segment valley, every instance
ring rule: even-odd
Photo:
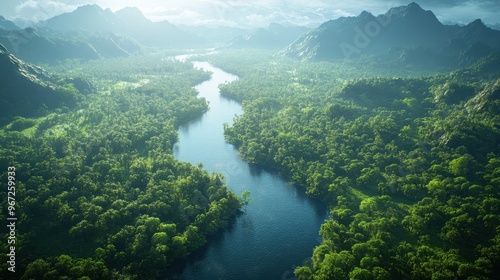
[[[1,242],[1,279],[497,279],[500,268],[500,33],[479,19],[460,25],[443,24],[437,15],[414,2],[375,15],[368,11],[327,20],[317,26],[274,23],[256,28],[179,25],[165,20],[151,21],[137,8],[108,9],[88,4],[22,28],[0,16],[0,179],[16,186],[15,273],[8,266],[9,243]],[[0,235],[6,241],[11,233],[5,226]],[[0,202],[6,210],[9,200],[5,195]],[[8,225],[9,217],[4,210],[1,221]],[[15,177],[7,171],[15,169]]]

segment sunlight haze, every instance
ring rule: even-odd
[[[221,279],[256,280],[279,279],[323,280],[338,279],[499,279],[500,271],[500,7],[500,0],[343,0],[0,0],[0,180],[5,191],[0,203],[4,210],[0,246],[0,279],[111,279],[180,280]]]
[[[214,25],[237,26],[266,26],[271,22],[288,23],[313,26],[318,25],[328,20],[344,16],[354,16],[365,10],[377,15],[386,11],[391,7],[407,4],[411,2],[398,0],[386,1],[377,0],[347,1],[332,1],[320,0],[304,1],[300,0],[288,1],[274,0],[270,1],[212,0],[170,1],[150,0],[144,1],[128,0],[124,1],[114,0],[109,1],[99,0],[95,1],[79,0],[72,1],[68,0],[50,0],[34,1],[10,0],[0,2],[0,8],[2,15],[8,19],[19,19],[33,21],[44,20],[59,14],[71,11],[82,5],[89,4],[96,4],[104,8],[109,8],[114,11],[130,6],[137,7],[150,19],[154,21],[167,20],[175,24],[196,25]],[[436,1],[425,0],[417,1],[424,9],[433,11],[441,22],[465,24],[479,18],[488,24],[499,23],[498,18],[500,7],[499,1],[480,1],[474,0]]]

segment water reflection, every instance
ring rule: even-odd
[[[245,213],[234,218],[228,229],[209,238],[208,244],[190,256],[186,262],[176,263],[177,271],[171,271],[167,278],[174,279],[281,279],[285,272],[290,272],[292,266],[299,265],[312,254],[312,250],[320,241],[318,232],[321,224],[326,217],[326,205],[305,196],[304,189],[291,187],[286,181],[263,168],[254,164],[249,164],[241,159],[235,147],[225,142],[223,135],[223,123],[232,124],[234,116],[242,114],[242,108],[238,103],[221,97],[217,86],[224,81],[237,79],[237,77],[224,72],[206,63],[196,61],[195,66],[208,70],[213,73],[212,79],[197,86],[201,96],[212,102],[210,110],[200,118],[179,129],[179,141],[174,148],[174,154],[177,159],[195,164],[201,162],[207,171],[221,173],[225,176],[227,185],[238,195],[248,189],[251,193],[251,202],[245,209]]]

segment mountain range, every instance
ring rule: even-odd
[[[124,57],[141,51],[141,46],[167,48],[201,47],[205,43],[204,39],[165,21],[153,22],[148,19],[136,8],[127,8],[114,12],[108,9],[104,10],[97,5],[84,5],[71,12],[59,15],[24,29],[19,28],[15,23],[0,16],[0,43],[11,53],[22,59],[32,63],[51,63],[66,59],[96,59],[106,57]]]
[[[74,11],[56,16],[27,29],[21,29],[14,23],[0,16],[0,42],[11,53],[24,60],[35,63],[42,62],[46,63],[70,58],[87,59],[127,56],[141,51],[141,47],[174,48],[198,48],[224,45],[225,48],[250,48],[283,49],[280,53],[294,58],[313,60],[362,59],[366,56],[375,57],[387,65],[413,65],[419,67],[450,69],[469,65],[488,55],[500,50],[500,31],[485,26],[481,20],[476,20],[464,26],[442,24],[432,11],[423,10],[416,2],[409,5],[391,8],[384,14],[376,16],[366,11],[357,16],[340,18],[328,21],[313,30],[306,27],[281,25],[272,22],[268,27],[251,31],[233,27],[193,26],[177,26],[166,21],[154,22],[146,18],[138,8],[129,7],[114,12],[109,9],[103,9],[97,5],[80,6]]]
[[[0,16],[0,29],[9,30],[18,30],[19,28],[14,22],[7,20],[2,16]]]
[[[167,21],[153,22],[146,18],[139,9],[133,7],[129,7],[113,12],[109,9],[104,10],[99,5],[87,5],[79,7],[74,11],[56,16],[45,21],[39,25],[56,30],[65,30],[95,32],[111,32],[119,35],[123,35],[134,39],[141,44],[146,46],[167,48],[188,47],[199,46],[206,42],[202,38],[189,32],[183,30],[172,24]]]
[[[500,50],[500,31],[491,29],[483,24],[481,20],[476,20],[465,26],[451,25],[443,25],[431,11],[423,10],[417,3],[412,3],[406,6],[391,8],[387,13],[377,16],[365,11],[355,17],[343,17],[326,22],[316,29],[304,35],[280,53],[299,59],[328,60],[358,58],[366,55],[379,57],[386,61],[395,61],[405,64],[411,64],[429,66],[438,66],[455,67],[468,65],[487,55]]]
[[[250,34],[243,36],[238,36],[234,38],[225,45],[228,48],[284,48],[296,40],[301,35],[311,30],[310,28],[301,26],[289,25],[287,26],[276,23],[272,23],[266,28],[260,28]]]
[[[138,52],[142,49],[135,41],[123,36],[118,36],[112,33],[105,34],[81,32],[61,33],[32,28],[7,30],[0,28],[0,43],[11,53],[24,60],[34,63],[50,63],[61,60],[68,59],[97,59],[103,57],[123,57]]]
[[[196,35],[202,38],[209,46],[214,47],[218,47],[226,44],[226,43],[239,36],[244,36],[249,34],[253,32],[253,30],[238,27],[226,26],[204,25],[189,26],[187,25],[177,25],[180,29],[185,31]]]

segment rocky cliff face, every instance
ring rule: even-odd
[[[41,68],[28,64],[9,53],[5,47],[0,44],[0,109],[0,119],[15,116],[33,116],[40,112],[41,108],[54,108],[64,103],[68,104],[74,101],[64,93],[57,90],[46,82],[48,77]]]

